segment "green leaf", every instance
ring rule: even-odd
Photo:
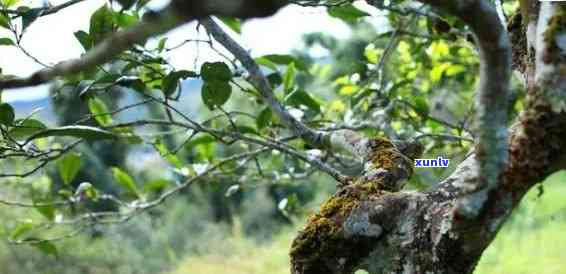
[[[59,174],[65,184],[71,183],[78,173],[82,165],[81,158],[79,154],[73,153],[69,153],[59,160],[57,165],[58,167]]]
[[[364,56],[365,56],[369,63],[374,64],[378,64],[378,63],[380,59],[383,54],[383,49],[375,47],[375,44],[371,43],[373,44],[369,44],[364,50]]]
[[[281,212],[281,213],[287,217],[294,213],[297,213],[298,209],[300,208],[298,196],[295,192],[294,194],[290,195],[278,202],[278,208]]]
[[[47,255],[52,255],[56,257],[58,256],[58,251],[56,247],[52,242],[46,241],[42,241],[40,242],[32,245],[37,248],[42,252]]]
[[[258,57],[260,58],[256,58],[255,60],[257,64],[268,68],[272,70],[273,71],[278,71],[277,66],[277,64],[271,61],[266,58],[262,57]]]
[[[154,143],[153,144],[154,147],[165,160],[176,167],[179,168],[183,166],[182,162],[179,159],[175,154],[171,153],[167,147],[163,142],[161,139],[156,139]]]
[[[77,126],[66,126],[57,128],[53,128],[40,131],[34,134],[28,138],[28,141],[43,138],[56,136],[60,136],[73,137],[87,139],[92,140],[96,140],[113,139],[117,137],[116,135],[109,131],[93,127],[76,125]]]
[[[14,126],[9,132],[11,137],[18,140],[24,139],[30,136],[47,128],[43,123],[37,120],[33,119],[19,119],[14,122]]]
[[[256,122],[257,128],[261,130],[262,129],[268,126],[271,122],[273,114],[272,113],[271,109],[268,107],[266,107],[260,112],[256,120]]]
[[[6,13],[2,12],[0,12],[0,27],[2,27],[6,29],[10,29],[10,23],[11,21],[9,17]]]
[[[253,134],[258,135],[257,131],[252,127],[240,125],[238,125],[237,127],[236,125],[236,129],[239,133],[246,134]],[[231,128],[233,127],[228,127]]]
[[[139,22],[139,20],[137,16],[124,13],[120,13],[116,15],[114,15],[115,19],[118,26],[122,28],[126,28],[131,26]]]
[[[180,80],[188,78],[193,77],[193,78],[198,76],[195,72],[184,70],[180,70],[178,71],[174,71],[168,74],[162,81],[162,90],[166,97],[169,97],[175,93],[178,89]]]
[[[114,22],[113,11],[105,4],[100,8],[96,11],[95,11],[91,17],[90,22],[89,34],[94,44],[97,44],[104,40],[106,36],[114,31]]]
[[[222,62],[218,62],[212,63],[207,62],[202,65],[201,70],[201,76],[205,82],[217,81],[226,82],[230,81],[232,78],[232,73],[230,69],[226,64]]]
[[[236,18],[220,16],[221,17],[218,17],[222,22],[235,32],[239,34],[241,34],[241,20]]]
[[[113,177],[117,183],[128,191],[139,197],[137,187],[133,178],[128,174],[124,171],[117,167],[113,167],[112,169]]]
[[[91,47],[92,49],[93,41],[90,35],[87,33],[83,31],[78,31],[73,34],[85,50],[86,51],[88,51]]]
[[[136,135],[134,131],[130,128],[120,127],[122,128],[116,128],[111,131],[120,137],[120,142],[122,142],[128,144],[142,144],[144,141],[140,136]]]
[[[10,238],[12,240],[21,240],[22,236],[23,236],[28,233],[34,228],[34,224],[30,221],[32,220],[28,220],[18,224],[12,232],[11,231]]]
[[[165,38],[161,38],[159,41],[157,49],[158,52],[161,53],[164,51],[168,37],[163,37]]]
[[[0,38],[0,46],[12,46],[16,44],[9,38]]]
[[[351,4],[346,5],[337,6],[329,8],[328,13],[331,16],[342,20],[348,23],[350,23],[355,22],[357,19],[371,15],[357,8]]]
[[[102,126],[107,126],[113,123],[112,115],[110,114],[108,109],[105,103],[100,99],[96,97],[93,97],[88,100],[88,106],[91,113],[94,117],[97,122]]]
[[[202,99],[205,105],[211,110],[215,109],[216,107],[224,105],[229,99],[231,95],[232,91],[232,87],[228,82],[218,81],[210,81],[204,83],[201,91]]]
[[[209,160],[214,157],[215,145],[216,139],[209,135],[205,135],[194,139],[186,144],[185,147],[187,150],[191,151],[195,150],[200,159]]]
[[[289,93],[288,92],[292,91],[295,85],[296,69],[295,65],[296,64],[292,63],[287,67],[287,70],[283,77],[283,83],[285,92]]]
[[[210,144],[216,142],[215,138],[209,135],[203,135],[205,136],[200,136],[202,137],[195,138],[186,144],[185,147],[187,150],[191,150],[197,146],[199,145],[203,145]]]
[[[6,103],[2,103],[1,105],[0,103],[0,124],[6,125],[7,126],[11,126],[13,123],[15,118],[15,114],[14,110],[12,106]]]
[[[5,8],[9,8],[14,6],[20,2],[20,0],[3,0],[1,1],[0,2],[1,2],[3,7]]]
[[[422,97],[418,97],[414,98],[415,107],[415,111],[420,115],[423,117],[428,117],[429,111],[429,107],[428,103],[426,99]]]
[[[268,75],[267,78],[272,87],[272,88],[276,88],[282,84],[283,83],[283,79],[280,73],[276,72],[275,72]]]
[[[144,183],[143,187],[144,193],[157,193],[161,192],[167,188],[167,186],[171,185],[171,181],[164,179],[157,179]]]
[[[81,83],[83,82],[87,83],[106,84],[119,84],[121,83],[117,83],[122,79],[126,78],[140,79],[134,76],[122,76],[118,73],[113,73],[107,72],[102,75],[99,76],[101,77],[96,77],[96,81],[86,80],[81,81]]]
[[[440,63],[442,64],[435,65],[431,71],[430,72],[430,78],[433,83],[437,83],[441,81],[447,68],[451,65],[447,63]]]
[[[307,71],[308,67],[305,62],[301,60],[290,55],[274,54],[270,54],[272,55],[267,55],[260,57],[270,61],[275,64],[280,65],[289,65],[293,63],[294,63],[296,68],[302,71]]]
[[[43,9],[30,9],[23,14],[21,18],[22,18],[22,28],[24,31],[33,23],[40,17],[43,12]]]
[[[55,217],[55,208],[52,206],[35,206],[35,209],[48,220],[53,221]],[[42,203],[45,201],[38,201],[38,203]]]
[[[318,113],[320,113],[320,104],[306,92],[302,90],[298,90],[288,95],[285,99],[286,104],[294,106],[298,106],[303,105],[312,110]]]

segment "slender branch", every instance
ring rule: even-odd
[[[23,178],[27,177],[35,173],[43,168],[48,164],[53,161],[58,159],[64,155],[69,152],[85,140],[81,139],[63,148],[40,153],[39,155],[29,155],[25,157],[29,159],[35,158],[39,158],[40,163],[36,166],[30,170],[22,173],[0,173],[0,178],[11,178],[9,177]],[[50,155],[55,152],[58,152],[54,155]],[[25,156],[23,155],[17,155],[20,156]]]
[[[275,114],[281,119],[282,123],[293,131],[297,135],[310,144],[316,147],[327,147],[328,143],[325,139],[325,134],[314,130],[308,127],[300,121],[294,118],[277,99],[268,80],[262,72],[259,66],[245,49],[233,39],[217,24],[210,18],[204,18],[199,21],[212,36],[215,40],[221,44],[237,58],[247,70],[250,75],[250,79],[252,83],[258,90],[263,99],[265,100]]]
[[[163,203],[167,199],[177,193],[188,187],[198,180],[200,180],[209,175],[214,171],[231,162],[232,162],[247,158],[254,157],[260,154],[269,150],[269,148],[262,148],[253,151],[234,155],[230,157],[226,158],[199,174],[187,180],[178,186],[165,192],[158,198],[150,202],[142,204],[137,208],[141,209],[146,210],[157,206]]]
[[[453,135],[447,134],[421,134],[414,138],[417,140],[418,140],[426,138],[440,139],[453,141],[457,141],[474,142],[474,139],[462,136]]]
[[[202,132],[207,133],[217,138],[224,137],[228,137],[234,140],[239,140],[250,143],[268,147],[297,158],[313,166],[319,170],[326,173],[339,182],[343,182],[347,180],[347,176],[343,175],[339,171],[325,163],[319,159],[305,155],[297,151],[288,145],[280,141],[255,137],[251,137],[236,131],[223,131],[205,127],[199,124],[198,126],[191,124],[161,120],[139,120],[131,122],[113,125],[106,129],[150,125],[167,125],[180,127],[198,132]]]
[[[307,1],[301,0],[291,0],[290,2],[293,4],[304,7],[335,7],[344,5],[352,2],[352,0],[343,0],[332,3],[326,3],[318,1],[306,0]]]
[[[31,9],[33,10],[37,10],[41,11],[39,16],[45,16],[49,15],[54,14],[64,9],[84,1],[86,0],[70,0],[70,1],[54,6],[46,7]],[[31,11],[29,10],[24,12],[16,10],[6,10],[5,12],[9,14],[15,14],[14,18],[20,17],[29,12]]]

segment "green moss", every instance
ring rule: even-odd
[[[338,214],[344,215],[349,213],[355,207],[356,203],[354,197],[348,196],[335,196],[330,199],[322,205],[320,215],[325,216],[332,216]]]
[[[326,201],[321,207],[320,212],[310,217],[307,224],[300,237],[293,243],[292,254],[299,252],[307,246],[308,248],[315,246],[320,248],[324,243],[323,242],[332,239],[339,239],[342,235],[342,225],[351,212],[363,201],[380,196],[383,192],[373,183],[359,182],[350,185],[346,187]]]
[[[385,148],[374,152],[369,159],[371,166],[366,168],[366,172],[372,173],[369,169],[378,170],[386,170],[391,176],[377,177],[365,183],[372,183],[381,189],[394,192],[400,190],[403,185],[399,183],[401,182],[413,173],[413,164],[411,159],[401,153],[395,148]]]
[[[347,237],[344,233],[344,224],[351,213],[366,201],[377,199],[383,195],[388,190],[384,187],[383,176],[369,179],[361,177],[341,189],[324,203],[321,207],[320,212],[310,217],[306,226],[293,242],[290,254],[292,259],[293,267],[302,269],[302,273],[332,273],[330,266],[349,269],[355,266],[360,259],[368,255],[376,239],[368,236],[351,236]],[[373,152],[369,160],[375,169],[382,168],[395,175],[400,160],[407,162],[408,158],[402,155],[389,140],[382,138],[375,138],[370,143]]]
[[[337,265],[342,260],[344,269],[356,265],[358,259],[363,257],[369,253],[371,240],[369,237],[345,237],[344,232],[343,225],[350,213],[355,209],[364,201],[371,198],[379,196],[381,193],[375,185],[370,183],[355,183],[346,187],[325,202],[321,207],[320,212],[310,217],[306,226],[299,234],[293,242],[290,254],[294,266],[302,268],[304,273],[330,273],[329,265]]]

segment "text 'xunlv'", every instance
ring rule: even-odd
[[[439,157],[435,159],[415,159],[415,167],[424,167],[441,168],[445,168],[449,166],[450,159],[445,159],[441,157]]]

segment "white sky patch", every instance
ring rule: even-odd
[[[339,20],[328,16],[324,8],[308,8],[296,6],[288,6],[272,17],[249,20],[244,24],[242,36],[231,32],[232,36],[251,52],[253,56],[278,53],[283,54],[301,46],[303,35],[312,32],[323,32],[328,33],[338,38],[347,38],[350,34],[349,27]],[[52,65],[65,60],[79,57],[84,51],[74,36],[74,32],[81,30],[88,31],[90,15],[107,1],[104,0],[90,0],[75,5],[63,10],[56,14],[40,18],[30,27],[26,31],[22,45],[28,52],[44,63]],[[176,69],[194,69],[204,62],[223,60],[220,56],[205,45],[198,46],[194,43],[190,43],[167,54],[166,57]],[[14,47],[0,47],[0,67],[5,75],[27,76],[43,67]],[[203,27],[197,33],[196,24],[192,23],[174,30],[167,34],[168,40],[167,47],[172,47],[188,39],[208,39]],[[47,85],[34,88],[4,91],[2,97],[4,101],[34,100],[46,96],[47,92]],[[158,0],[151,3],[151,7],[162,7],[167,1]],[[11,33],[0,29],[0,37],[12,37]],[[55,5],[65,2],[67,0],[52,0],[50,4]],[[28,0],[27,3],[35,3],[35,7],[38,0]],[[216,44],[217,49],[221,49],[221,45]]]

